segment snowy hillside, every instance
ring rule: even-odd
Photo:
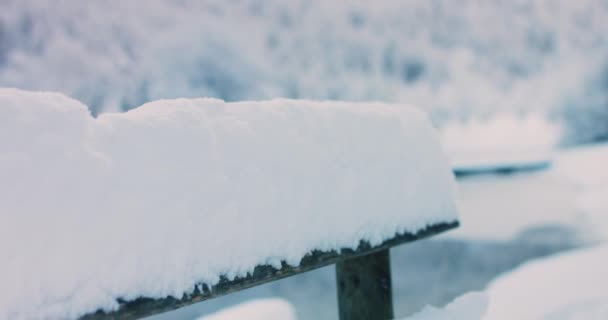
[[[498,2],[421,0],[401,1],[394,0],[341,2],[315,0],[271,1],[248,0],[238,1],[153,0],[144,2],[86,1],[68,0],[58,3],[39,0],[5,0],[0,3],[0,86],[61,91],[82,101],[97,112],[132,108],[148,101],[162,98],[210,96],[227,100],[262,99],[280,96],[295,98],[398,101],[419,105],[431,110],[436,123],[485,116],[497,111],[522,112],[534,110],[568,121],[570,128],[578,129],[576,139],[592,139],[606,135],[608,71],[608,1],[595,0],[517,1]]]

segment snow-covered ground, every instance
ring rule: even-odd
[[[608,144],[574,149],[562,153],[557,162],[554,171],[555,175],[566,179],[574,187],[570,200],[574,205],[577,223],[585,222],[585,227],[580,229],[585,236],[601,243],[590,248],[576,250],[536,261],[529,262],[519,268],[500,277],[492,282],[487,291],[491,301],[485,320],[516,319],[570,320],[579,319],[599,320],[608,318],[608,247],[605,241],[608,236],[608,173],[604,167],[608,160]]]
[[[586,222],[580,219],[582,214],[578,210],[576,203],[576,187],[568,183],[564,179],[553,174],[552,169],[543,171],[529,173],[515,174],[507,177],[493,176],[482,176],[463,179],[458,183],[459,203],[463,216],[461,228],[445,236],[452,237],[465,237],[495,240],[509,240],[515,238],[523,231],[532,226],[538,227],[546,225],[579,226]]]
[[[449,155],[452,166],[458,175],[469,175],[491,171],[505,171],[530,168],[543,168],[550,165],[554,149],[559,143],[563,135],[561,127],[557,124],[550,121],[542,114],[531,114],[524,116],[519,116],[509,113],[502,114],[498,113],[487,119],[472,119],[461,122],[457,121],[448,123],[441,128],[442,142]]]
[[[510,319],[533,320],[599,320],[608,319],[608,246],[604,244],[595,247],[568,252],[537,261],[530,262],[512,272],[502,276],[492,282],[487,291],[490,298],[489,310],[484,320],[505,320]]]
[[[488,298],[484,293],[475,292],[462,295],[441,309],[430,306],[425,307],[422,311],[411,316],[400,320],[440,320],[444,319],[457,320],[480,320],[486,312],[488,302]]]
[[[295,312],[292,305],[284,299],[270,298],[268,299],[255,299],[248,302],[227,308],[210,315],[198,318],[198,320],[296,320]],[[485,314],[488,302],[486,294],[474,292],[466,294],[456,299],[444,308],[440,309],[430,306],[412,316],[400,319],[401,320],[439,320],[443,319],[458,320],[479,320]]]
[[[552,153],[552,164],[548,170],[502,177],[489,175],[460,180],[458,190],[462,216],[462,226],[449,236],[491,239],[508,239],[516,237],[527,228],[547,226],[563,226],[579,230],[584,241],[592,242],[605,240],[608,235],[608,184],[608,174],[604,167],[608,160],[608,146],[601,144],[556,151]]]
[[[198,320],[296,320],[295,312],[293,307],[287,300],[276,298],[269,298],[267,299],[257,299],[228,308],[217,312],[211,315],[204,316],[197,319]]]

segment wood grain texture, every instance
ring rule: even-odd
[[[350,259],[347,259],[336,263],[336,274],[339,320],[367,320],[372,319],[385,320],[394,319],[393,308],[392,289],[390,263],[390,249],[384,249],[384,250]]]

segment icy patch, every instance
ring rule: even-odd
[[[608,246],[603,246],[576,251],[529,263],[495,280],[489,287],[487,291],[490,298],[488,313],[484,320],[516,319],[527,320],[569,320],[581,319],[598,320],[608,318],[608,293],[606,289],[608,285]]]
[[[270,320],[296,320],[296,317],[294,307],[286,300],[278,298],[266,298],[247,302],[219,311],[211,315],[201,317],[196,320]]]
[[[474,292],[462,295],[449,304],[444,308],[440,309],[430,306],[425,307],[422,311],[412,316],[401,319],[403,320],[440,320],[444,319],[457,320],[481,320],[486,311],[488,303],[488,298],[484,293]]]
[[[356,246],[361,238],[377,244],[399,232],[416,232],[431,224],[456,221],[453,178],[437,137],[424,113],[402,106],[282,100],[262,102],[227,103],[211,99],[157,101],[123,114],[105,114],[94,120],[85,106],[60,94],[0,89],[0,261],[0,319],[73,318],[100,308],[111,311],[117,307],[116,298],[133,299],[140,296],[159,298],[169,295],[180,297],[198,282],[214,285],[222,273],[230,277],[244,274],[260,264],[277,264],[282,260],[295,265],[311,249],[324,250]]]

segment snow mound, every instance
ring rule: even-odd
[[[487,291],[490,298],[488,313],[484,320],[517,319],[573,320],[577,319],[598,320],[608,318],[608,293],[606,289],[608,285],[608,246],[603,245],[598,247],[575,251],[528,263],[516,270],[500,277],[491,284]]]
[[[453,168],[457,173],[470,174],[488,172],[500,172],[539,169],[549,167],[553,154],[553,150],[561,138],[561,128],[556,124],[548,122],[544,116],[539,114],[531,114],[520,117],[508,114],[502,114],[483,120],[475,119],[462,123],[455,122],[444,125],[441,130],[442,141],[449,155]]]
[[[196,320],[266,320],[270,319],[275,320],[295,320],[296,318],[294,307],[286,300],[278,298],[269,298],[267,299],[260,299],[247,302],[219,311],[211,315],[201,317]]]
[[[229,103],[214,99],[170,100],[152,102],[128,112],[91,117],[84,105],[60,94],[27,92],[14,89],[0,89],[0,266],[0,319],[73,318],[100,308],[111,311],[117,307],[116,298],[131,299],[141,296],[158,298],[170,295],[180,297],[198,282],[214,285],[222,274],[231,277],[244,274],[260,264],[278,265],[282,259],[294,265],[312,249],[325,250],[356,246],[361,238],[377,244],[399,232],[416,232],[431,224],[457,220],[452,173],[437,137],[424,113],[402,106],[285,100]]]
[[[567,181],[571,184],[575,190],[575,202],[578,213],[577,219],[586,222],[588,226],[587,230],[588,236],[592,239],[604,241],[608,239],[608,192],[608,172],[605,168],[606,161],[608,160],[608,144],[605,143],[582,147],[573,148],[564,152],[558,159],[555,165],[554,175]]]
[[[460,219],[461,225],[459,229],[446,235],[450,237],[480,238],[487,240],[512,241],[531,230],[550,226],[560,228],[564,227],[576,232],[577,241],[584,243],[591,243],[608,239],[608,176],[608,171],[604,167],[608,159],[608,144],[604,143],[582,147],[556,150],[550,169],[535,174],[515,175],[507,177],[482,176],[472,179],[460,180],[458,186],[458,201],[461,214]]]
[[[401,319],[404,320],[441,320],[445,319],[458,320],[481,320],[486,311],[488,303],[488,298],[486,294],[478,292],[470,292],[459,297],[449,304],[444,308],[440,309],[434,307],[428,306],[418,313],[409,317]]]

